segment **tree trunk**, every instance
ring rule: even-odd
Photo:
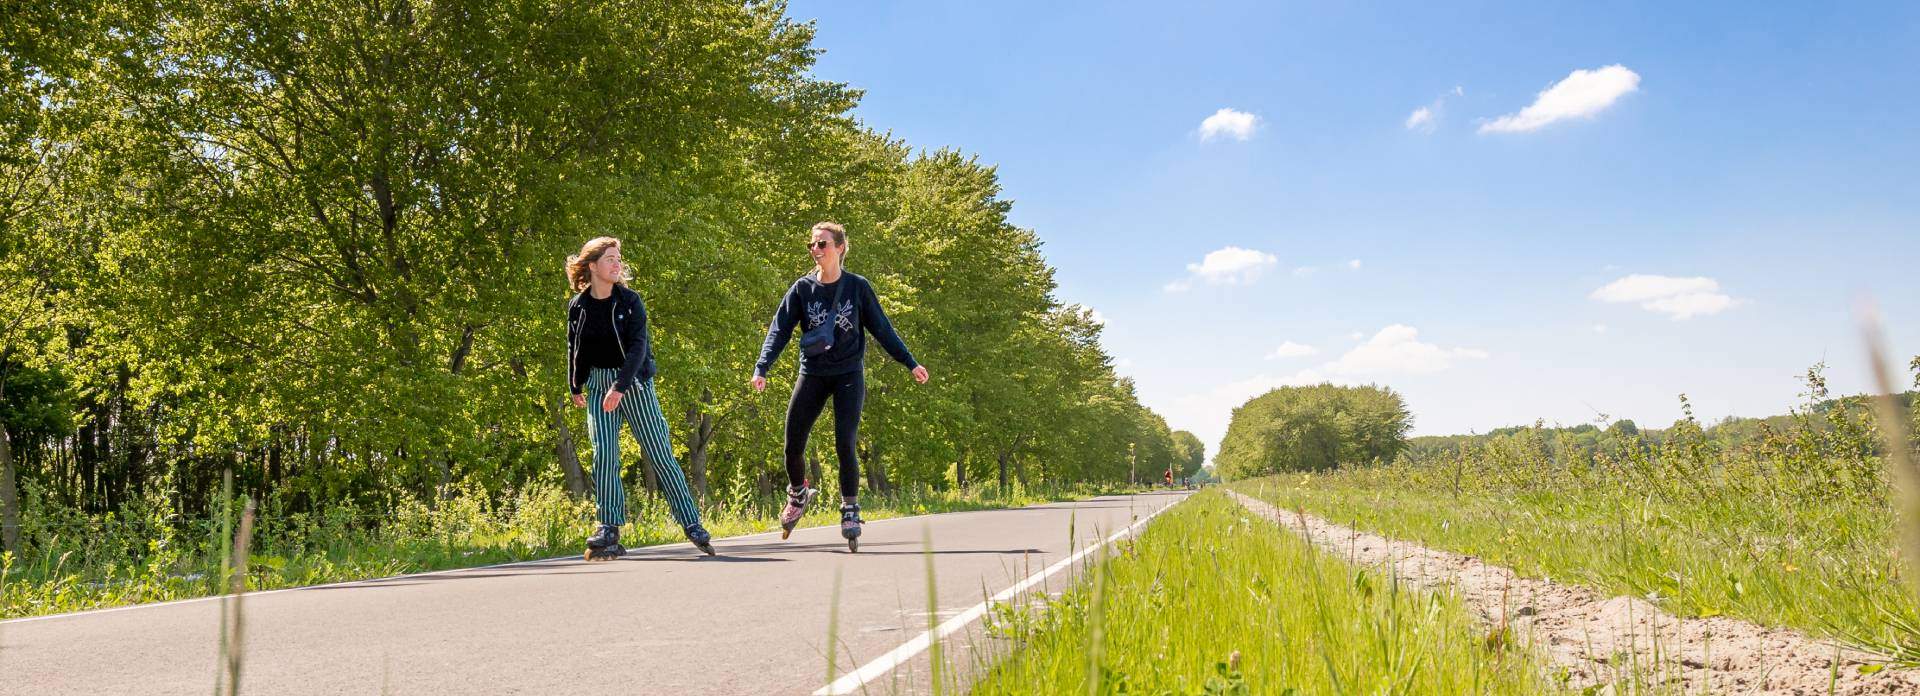
[[[710,412],[706,412],[700,405],[711,405],[713,398],[711,390],[703,390],[700,403],[690,407],[688,413],[688,420],[691,433],[687,458],[687,472],[695,495],[703,502],[707,496],[707,469],[709,446],[713,440],[716,431],[715,420]]]
[[[0,424],[0,550],[20,554],[19,533],[19,500],[16,484],[16,476],[9,435],[5,427]]]
[[[966,490],[968,483],[966,476],[966,463],[968,451],[963,447],[955,460],[955,480],[957,489],[963,492]]]
[[[567,489],[573,496],[580,498],[590,497],[592,493],[590,479],[584,474],[578,456],[577,446],[572,436],[572,432],[565,419],[565,405],[563,396],[563,405],[557,409],[551,409],[556,457],[561,465]]]
[[[1003,495],[1006,493],[1008,486],[1008,475],[1010,451],[1002,451],[998,456],[998,483],[1000,490]]]
[[[876,448],[870,448],[862,455],[862,461],[868,481],[867,488],[876,493],[887,492],[891,485],[886,476],[880,451]]]
[[[1009,465],[1013,452],[1019,448],[1025,436],[1016,436],[1008,447],[998,453],[998,483],[1003,495],[1007,492]]]

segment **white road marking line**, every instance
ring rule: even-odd
[[[841,676],[833,682],[813,692],[813,696],[825,696],[852,693],[867,683],[889,672],[929,648],[934,639],[943,640],[983,616],[992,603],[1007,601],[1089,554],[1134,532],[1156,516],[1180,502],[1176,501],[1165,505],[1097,544],[1087,547],[1007,588],[932,629],[926,631],[854,671]]]

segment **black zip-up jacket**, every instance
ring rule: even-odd
[[[624,362],[612,389],[626,394],[633,384],[653,378],[656,368],[651,348],[645,307],[638,293],[620,284],[615,284],[612,293],[614,300],[612,321],[619,347],[624,355]],[[589,369],[578,357],[585,310],[582,300],[590,290],[584,290],[572,297],[567,306],[567,363],[571,394],[582,394],[588,379]]]

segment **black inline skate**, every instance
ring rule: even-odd
[[[595,533],[587,540],[587,549],[583,557],[589,562],[613,559],[624,555],[625,549],[619,542],[620,535],[619,526],[602,524]]]

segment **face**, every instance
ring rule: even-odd
[[[624,267],[618,246],[608,249],[596,260],[589,265],[595,279],[607,282],[619,282],[624,280]]]
[[[842,244],[837,244],[834,240],[832,233],[825,230],[817,230],[812,232],[808,245],[808,250],[816,264],[825,265],[839,263]]]

